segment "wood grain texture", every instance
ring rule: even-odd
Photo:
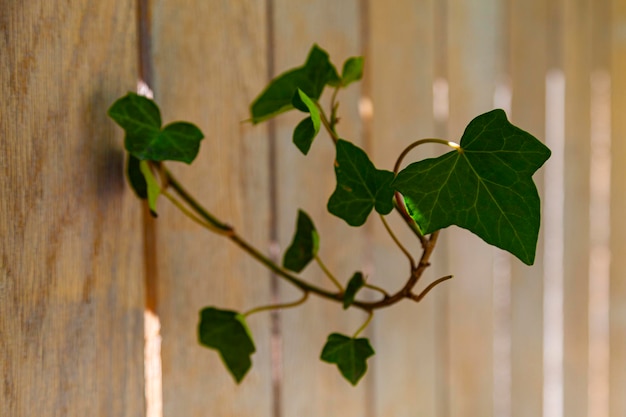
[[[122,133],[105,114],[114,100],[136,85],[136,59],[135,10],[128,1],[55,1],[3,2],[0,18],[0,97],[0,133],[1,139],[0,174],[0,332],[0,416],[142,416],[144,408],[143,379],[143,274],[140,206],[125,184],[123,171]]]
[[[267,129],[241,122],[248,118],[248,105],[266,83],[266,18],[263,1],[214,1],[208,2],[160,0],[153,2],[153,49],[156,99],[161,104],[164,121],[188,120],[198,125],[205,134],[199,156],[191,167],[174,163],[169,165],[182,182],[211,212],[234,227],[245,238],[264,252],[268,252],[269,224]],[[258,349],[253,358],[253,368],[238,387],[223,365],[217,353],[198,345],[196,330],[200,309],[210,305],[244,312],[255,306],[269,303],[270,275],[265,269],[227,239],[210,233],[186,218],[164,200],[157,223],[158,303],[157,309],[162,321],[162,343],[164,413],[165,417],[186,416],[270,416],[272,411],[269,335],[269,314],[258,314],[247,318]]]
[[[626,165],[623,160],[626,150],[626,96],[624,92],[626,88],[626,0],[612,1],[611,14],[611,118],[612,123],[611,130],[612,135],[611,152],[612,156],[611,173],[611,242],[610,321],[610,379],[609,416],[614,417],[626,415],[626,357],[626,279],[626,231]]]
[[[366,318],[365,314],[354,309],[343,312],[339,304],[313,297],[304,306],[282,313],[283,357],[282,411],[284,416],[366,416],[366,389],[370,376],[366,375],[355,389],[342,378],[336,366],[319,361],[320,354],[329,334],[335,332],[352,335]],[[278,118],[276,124],[278,196],[278,237],[283,250],[289,245],[294,231],[297,211],[300,207],[310,215],[320,234],[320,257],[341,282],[346,282],[355,271],[363,269],[365,258],[365,236],[363,230],[350,227],[342,220],[329,214],[325,206],[336,185],[333,163],[336,150],[325,132],[316,139],[306,157],[291,143],[293,129],[303,117],[303,113],[293,112]],[[358,1],[352,0],[339,2],[328,0],[313,2],[286,0],[275,0],[274,5],[274,35],[275,69],[277,74],[293,67],[302,65],[311,46],[316,43],[328,51],[334,64],[340,69],[346,57],[362,54],[359,48],[359,16]],[[355,84],[339,94],[341,123],[337,126],[340,136],[362,147],[361,126],[358,114],[359,85]],[[333,284],[321,272],[317,265],[311,264],[302,275],[312,282],[333,289]],[[301,295],[287,284],[280,288],[282,300],[293,300]],[[326,109],[331,91],[327,91],[322,101]]]
[[[406,146],[419,139],[434,136],[433,108],[434,46],[434,1],[371,1],[369,14],[370,44],[366,56],[368,84],[373,105],[372,134],[367,148],[377,168],[392,170],[398,156]],[[439,414],[436,408],[436,391],[441,388],[436,383],[441,364],[434,360],[437,345],[435,325],[435,297],[431,294],[418,304],[408,301],[377,312],[373,324],[373,341],[377,347],[377,355],[373,362],[375,407],[371,414],[377,416],[434,416]],[[374,267],[370,282],[394,292],[402,287],[410,275],[409,264],[377,217],[370,227]],[[395,233],[418,260],[421,253],[420,243],[395,211],[386,218]],[[404,164],[447,151],[446,147],[422,146],[412,152],[406,159]],[[422,278],[416,292],[437,277],[431,269]],[[435,257],[430,261],[444,271],[446,266],[438,264],[440,260]],[[435,254],[445,249],[440,247]]]
[[[510,340],[511,382],[510,412],[513,417],[528,417],[541,415],[543,411],[543,276],[542,272],[543,256],[543,231],[544,223],[542,222],[534,267],[528,267],[512,257],[509,261],[511,268],[510,307]],[[545,81],[548,62],[548,7],[546,2],[541,0],[523,2],[511,1],[508,16],[510,35],[509,48],[509,74],[512,93],[511,118],[513,123],[532,134],[540,140],[544,142],[545,124]],[[534,176],[543,203],[543,169]]]
[[[450,273],[456,276],[454,281],[443,290],[449,290],[450,405],[450,416],[479,416],[487,417],[493,415],[493,340],[494,328],[493,287],[492,276],[495,250],[467,231],[457,228],[451,228],[445,231],[449,238]],[[448,5],[448,71],[450,106],[449,130],[450,140],[459,141],[465,127],[474,117],[493,108],[493,100],[496,84],[501,79],[502,63],[501,2],[489,0],[474,2],[451,1]]]
[[[562,65],[565,77],[565,117],[564,182],[565,186],[564,217],[564,278],[563,291],[564,313],[564,415],[570,417],[587,416],[588,396],[588,315],[589,257],[590,245],[589,241],[590,161],[590,84],[592,51],[591,46],[591,1],[570,2],[563,2],[563,60]]]

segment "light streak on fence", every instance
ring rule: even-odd
[[[550,162],[545,165],[545,177],[543,211],[543,222],[545,240],[544,251],[544,316],[543,347],[544,358],[543,417],[563,417],[563,342],[564,338],[563,287],[564,231],[564,156],[565,134],[565,80],[563,72],[559,70],[551,70],[546,76],[546,144],[552,151]]]
[[[609,329],[610,243],[611,141],[611,87],[610,76],[605,70],[592,73],[591,82],[591,105],[590,218],[589,309],[589,349],[588,416],[597,417],[609,417],[609,374],[610,368]]]

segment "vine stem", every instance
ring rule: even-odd
[[[312,293],[324,298],[338,302],[343,302],[344,292],[332,292],[308,283],[282,268],[238,235],[232,227],[219,220],[199,204],[180,184],[174,177],[171,172],[163,168],[165,183],[171,185],[176,194],[196,212],[200,219],[188,210],[181,210],[183,214],[188,216],[209,230],[228,238],[264,266],[306,293]],[[377,301],[365,301],[355,300],[351,305],[368,312],[394,304],[405,298],[415,298],[411,291],[424,271],[429,265],[429,259],[437,241],[438,231],[430,235],[425,246],[421,257],[415,268],[412,268],[411,275],[402,289],[391,295],[387,294],[383,289],[374,288],[383,292],[383,297]],[[180,204],[175,204],[177,208],[185,207]],[[207,224],[200,220],[206,220]]]
[[[318,255],[315,255],[314,259],[327,277],[329,278],[338,289],[341,294],[345,291],[343,287],[340,283],[336,278],[325,265],[319,257]]]
[[[320,104],[316,102],[316,104],[320,112],[320,116],[321,120],[327,131],[334,143],[336,145],[339,139],[338,135],[337,134],[334,130],[329,121],[323,109]]]
[[[435,138],[424,138],[426,139],[417,140],[406,147],[397,158],[393,171],[395,176],[398,174],[402,161],[410,151],[419,146],[428,143],[434,143],[446,145],[454,149],[460,149],[460,145],[443,139]],[[428,242],[425,236],[422,234],[414,220],[406,210],[403,198],[399,192],[395,192],[395,206],[396,208],[407,224],[414,232],[419,239],[423,249],[425,250]]]
[[[309,295],[309,291],[304,291],[302,298],[293,302],[285,303],[280,303],[262,306],[257,307],[250,310],[242,314],[244,317],[248,317],[248,316],[259,312],[287,308],[291,308],[296,307],[302,304],[307,300]]]
[[[439,284],[452,278],[454,277],[452,275],[448,275],[440,278],[434,281],[426,287],[423,291],[418,294],[410,294],[410,298],[415,301],[417,302],[421,301],[427,293],[429,293],[433,288]]]
[[[436,143],[445,145],[457,150],[459,150],[461,146],[453,142],[442,139],[436,138],[424,138],[416,141],[407,146],[401,153],[397,159],[394,168],[394,175],[398,173],[403,160],[410,151],[419,146],[428,143]]]
[[[216,227],[212,224],[204,221],[195,215],[190,211],[179,201],[163,188],[160,193],[163,195],[182,212],[189,218],[201,226],[208,229],[215,233],[220,234],[227,234],[228,232],[223,230]]]
[[[389,298],[390,296],[390,295],[387,291],[382,288],[372,284],[364,283],[363,287],[382,293],[384,297]]]
[[[296,276],[283,269],[238,235],[233,228],[220,221],[200,205],[178,182],[169,171],[164,170],[168,184],[172,185],[176,193],[205,220],[213,227],[208,227],[206,223],[201,221],[198,223],[211,231],[227,237],[255,259],[272,271],[305,292],[310,292],[326,298],[340,301],[344,300],[341,293],[334,293],[308,283]],[[180,210],[195,221],[200,220],[186,209]],[[176,208],[185,208],[177,201]]]
[[[412,270],[414,270],[416,266],[415,260],[411,254],[406,248],[399,240],[392,230],[382,214],[378,214],[384,226],[388,233],[399,248],[407,257],[409,261]]]
[[[356,339],[361,332],[369,325],[373,317],[374,313],[372,310],[369,310],[368,313],[368,317],[365,322],[361,325],[353,335],[352,338]]]

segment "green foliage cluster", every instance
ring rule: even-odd
[[[434,281],[418,294],[412,291],[427,267],[440,230],[452,225],[467,229],[488,243],[511,253],[530,266],[534,261],[540,222],[540,201],[532,176],[550,156],[550,150],[530,134],[510,123],[502,109],[480,115],[470,122],[458,144],[441,139],[424,139],[414,142],[401,152],[393,171],[376,168],[364,150],[339,136],[336,130],[339,91],[362,78],[364,59],[360,57],[347,58],[340,75],[322,48],[314,44],[303,66],[292,69],[275,78],[253,102],[250,109],[252,123],[259,123],[291,110],[299,110],[307,115],[295,128],[291,140],[305,156],[323,127],[332,140],[336,150],[334,165],[337,187],[328,200],[327,210],[353,227],[362,226],[374,211],[410,263],[409,277],[403,288],[394,294],[368,283],[362,272],[356,271],[345,286],[330,272],[319,257],[320,238],[312,220],[304,211],[299,210],[293,240],[284,254],[282,265],[276,264],[198,203],[171,174],[161,161],[181,161],[189,164],[196,158],[203,135],[197,127],[188,122],[175,122],[163,127],[158,106],[151,100],[131,92],[114,102],[108,113],[125,131],[125,147],[128,153],[127,176],[138,197],[147,200],[153,216],[157,213],[157,198],[163,195],[185,214],[204,227],[231,240],[272,271],[301,290],[304,296],[296,302],[256,307],[244,313],[208,307],[200,312],[198,335],[200,344],[217,351],[235,380],[240,383],[252,365],[251,356],[256,349],[246,322],[248,316],[257,312],[300,305],[312,294],[341,303],[344,309],[357,308],[368,313],[367,320],[353,335],[330,334],[321,352],[320,360],[337,365],[341,374],[354,386],[366,372],[368,358],[375,354],[367,338],[357,338],[372,319],[374,311],[406,299],[420,301],[434,286],[452,277],[446,276]],[[395,209],[422,244],[422,253],[418,261],[399,241],[384,218]],[[427,142],[439,143],[452,149],[441,156],[413,162],[401,170],[402,161],[413,148]],[[337,290],[331,291],[312,285],[296,275],[312,262],[317,262]],[[373,301],[358,300],[358,293],[365,287],[380,293],[380,299]],[[333,89],[329,113],[325,112],[319,101],[326,87]]]

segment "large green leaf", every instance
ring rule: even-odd
[[[200,142],[204,137],[203,133],[193,124],[185,122],[174,122],[161,129],[161,120],[160,111],[154,101],[129,91],[127,95],[117,100],[108,111],[109,116],[117,122],[125,131],[125,149],[138,159],[143,160],[161,161],[170,160],[181,161],[189,164],[195,159],[199,150]]]
[[[200,321],[198,327],[198,332],[199,342],[205,346],[218,351],[224,363],[238,384],[241,381],[252,365],[250,357],[255,351],[254,343],[244,317],[240,314],[234,311],[222,310],[212,307],[206,307],[200,313]]]
[[[287,269],[296,272],[302,271],[317,254],[319,247],[319,236],[315,227],[311,219],[302,209],[298,211],[297,227],[292,242],[285,253],[283,261],[283,266]]]
[[[404,195],[408,211],[425,235],[453,224],[470,230],[488,243],[510,252],[530,266],[534,261],[540,221],[540,200],[531,175],[541,167],[550,156],[550,150],[533,136],[511,124],[502,110],[494,110],[477,117],[468,125],[461,139],[459,149],[433,159],[428,159],[411,164],[398,174],[393,184],[394,188]]]
[[[302,120],[296,127],[293,134],[293,142],[303,154],[307,154],[311,146],[314,139],[319,132],[321,125],[321,118],[319,110],[316,104],[302,90],[298,89],[292,101],[295,107],[302,109],[310,114],[310,116]],[[296,98],[298,99],[296,103]]]
[[[353,385],[356,385],[367,369],[367,365],[366,360],[375,354],[367,338],[363,338],[357,339],[336,333],[330,334],[321,354],[321,360],[330,363],[335,363],[343,376]]]
[[[357,292],[365,285],[365,281],[362,272],[355,272],[349,281],[344,294],[343,299],[343,308],[346,309],[353,303]]]
[[[329,84],[337,84],[339,77],[335,68],[329,59],[328,53],[317,45],[313,45],[309,53],[306,63],[302,66],[288,71],[275,78],[253,102],[250,109],[252,123],[258,123],[294,108],[292,99],[298,88],[313,100],[319,99],[325,86]]]
[[[329,200],[327,207],[329,212],[343,219],[352,226],[361,226],[365,221],[374,207],[379,214],[388,214],[393,208],[393,197],[394,191],[391,186],[394,176],[392,172],[384,170],[378,170],[369,159],[366,153],[358,147],[347,141],[340,139],[336,145],[336,153],[335,170],[337,183],[336,188]]]

